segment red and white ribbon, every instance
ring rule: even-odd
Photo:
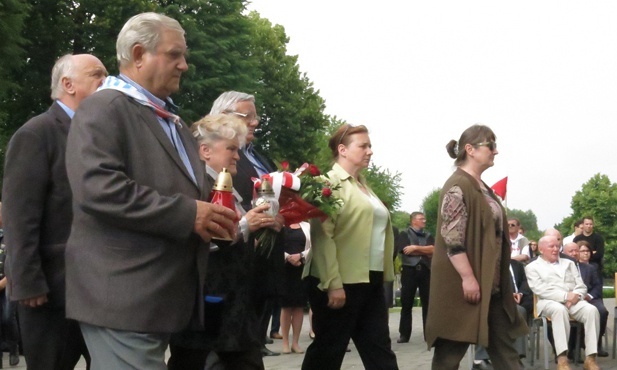
[[[252,178],[254,185],[256,189],[260,187],[263,179],[267,179],[272,186],[276,198],[278,199],[282,187],[284,187],[297,191],[299,190],[301,185],[301,181],[299,177],[294,173],[286,172],[274,172],[269,174],[263,175],[261,179]]]

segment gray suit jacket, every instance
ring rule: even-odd
[[[67,317],[93,325],[128,331],[151,332],[174,332],[186,328],[190,320],[203,316],[203,286],[207,261],[208,246],[192,231],[196,213],[195,199],[207,199],[210,189],[205,179],[204,165],[199,159],[197,144],[184,123],[178,131],[189,157],[197,182],[193,181],[172,144],[160,125],[152,109],[136,102],[118,91],[104,90],[94,94],[82,102],[73,120],[67,143],[67,172],[73,195],[74,219],[66,250]]]
[[[538,296],[537,309],[540,314],[548,301],[552,301],[565,303],[565,297],[568,292],[572,291],[578,294],[586,295],[587,289],[574,262],[564,258],[559,258],[559,266],[554,266],[539,257],[524,268],[529,286],[534,294]]]
[[[7,250],[7,259],[8,289],[12,300],[19,300],[47,294],[50,306],[63,307],[65,302],[64,257],[65,244],[69,236],[72,218],[71,203],[71,194],[65,168],[65,154],[66,142],[71,120],[58,103],[54,102],[48,111],[33,118],[19,128],[10,140],[7,150],[3,183],[3,205],[2,209]]]

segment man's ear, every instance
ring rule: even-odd
[[[143,59],[144,55],[146,52],[146,50],[143,45],[139,44],[135,44],[132,48],[131,51],[132,59],[135,66],[135,67],[140,68],[143,64]]]
[[[65,93],[69,95],[73,95],[75,94],[75,90],[74,86],[70,77],[64,76],[61,80],[61,84],[63,89]]]

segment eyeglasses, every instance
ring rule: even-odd
[[[476,146],[485,146],[491,151],[493,151],[497,149],[497,143],[494,141],[485,141],[487,142],[483,142],[479,143],[473,145]]]
[[[257,122],[261,121],[261,117],[254,115],[250,115],[246,113],[236,112],[237,111],[232,111],[228,113],[230,113],[234,114],[243,118],[249,122],[257,121]]]

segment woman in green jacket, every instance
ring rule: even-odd
[[[371,143],[366,126],[354,126],[346,124],[340,127],[330,139],[329,146],[332,151],[335,163],[328,175],[334,187],[341,185],[333,194],[344,202],[336,215],[321,222],[317,219],[311,220],[311,235],[312,245],[304,272],[309,286],[309,299],[313,312],[314,340],[307,350],[302,368],[306,370],[340,369],[348,342],[352,338],[366,369],[398,369],[395,355],[391,349],[389,333],[387,308],[385,303],[383,281],[393,281],[393,234],[388,210],[366,184],[361,171],[368,167],[372,154]]]

